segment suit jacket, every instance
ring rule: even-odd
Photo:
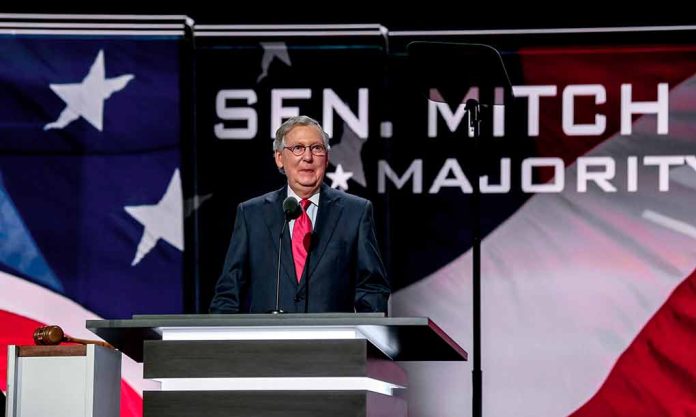
[[[386,312],[390,288],[380,256],[374,229],[372,205],[368,200],[339,191],[322,184],[317,216],[312,234],[310,251],[300,284],[296,279],[291,247],[290,233],[286,225],[282,243],[279,306],[286,312]],[[279,190],[247,201],[238,205],[234,229],[222,273],[216,285],[216,293],[210,305],[210,313],[235,313],[240,312],[263,313],[275,309],[278,245],[285,218],[281,204],[287,196],[287,185]]]

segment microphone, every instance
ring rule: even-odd
[[[280,289],[280,275],[281,265],[282,243],[284,232],[290,221],[299,217],[302,213],[302,209],[298,201],[293,196],[288,196],[283,202],[283,211],[285,215],[285,220],[282,227],[278,242],[277,276],[276,277],[276,298],[275,309],[270,311],[271,314],[281,314],[285,312],[280,309],[279,303]]]
[[[468,99],[465,104],[465,112],[466,110],[468,124],[467,129],[468,137],[473,138],[478,138],[480,135],[481,113],[481,106],[478,100],[474,99]]]
[[[297,218],[302,214],[302,210],[300,205],[298,201],[294,197],[288,196],[283,202],[283,209],[286,219],[286,223]]]
[[[81,344],[93,344],[108,348],[115,349],[114,347],[107,342],[75,338],[65,335],[61,327],[54,325],[46,326],[39,327],[34,331],[33,338],[36,345],[58,345],[62,342],[76,343]]]

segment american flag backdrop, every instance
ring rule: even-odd
[[[236,204],[265,190],[281,187],[282,177],[274,176],[270,154],[270,134],[281,115],[309,114],[333,130],[327,185],[370,198],[374,202],[379,238],[395,292],[391,300],[392,316],[428,316],[472,354],[472,165],[477,164],[485,177],[481,202],[482,258],[483,414],[494,417],[593,415],[631,416],[690,415],[696,403],[695,383],[693,270],[696,266],[696,143],[694,139],[696,50],[691,38],[695,28],[626,28],[615,30],[386,32],[376,34],[333,31],[273,34],[273,29],[257,37],[244,28],[229,31],[200,48],[198,94],[200,158],[216,175],[201,183],[201,189],[214,193],[215,215],[203,217],[201,222],[225,226],[202,231],[201,250],[208,266],[221,264]],[[427,62],[430,80],[418,79],[409,67],[408,44],[413,41],[447,43],[454,47],[487,44],[501,51],[515,97],[504,112],[487,120],[498,130],[475,145],[465,137],[461,105],[427,100],[422,88],[426,82],[441,83],[443,77],[487,71],[474,56],[442,56]],[[467,363],[403,363],[409,374],[409,415],[421,417],[455,417],[471,415],[471,362]],[[227,184],[251,169],[260,172],[234,189]],[[216,109],[216,94],[236,99]],[[240,153],[255,164],[230,164]],[[225,231],[219,243],[210,231]]]
[[[183,312],[183,206],[180,166],[181,123],[180,46],[183,30],[180,23],[177,30],[150,32],[143,30],[43,30],[36,29],[3,30],[0,40],[0,389],[6,390],[7,344],[33,344],[32,333],[39,325],[58,324],[71,336],[87,339],[97,338],[85,328],[85,319],[130,318],[132,314]],[[142,367],[124,356],[121,408],[121,416],[141,416]]]
[[[690,44],[602,45],[522,47],[506,55],[506,62],[516,61],[523,81],[519,85],[540,87],[537,133],[527,111],[526,135],[533,136],[535,158],[553,158],[558,167],[554,175],[540,175],[539,183],[549,187],[534,194],[486,236],[482,244],[482,355],[484,415],[491,416],[688,416],[696,411],[696,355],[693,348],[696,335],[696,122],[696,48]],[[468,250],[412,285],[397,292],[391,301],[394,314],[430,316],[464,346],[471,346],[472,253]],[[471,366],[446,364],[407,364],[411,381],[411,413],[424,416],[470,416]],[[579,134],[567,126],[571,116],[576,124],[605,127],[592,133]],[[649,103],[649,114],[621,115],[633,107],[630,103]],[[589,173],[604,172],[610,180],[586,183]],[[573,89],[587,93],[568,99]],[[515,87],[518,99],[524,88]]]

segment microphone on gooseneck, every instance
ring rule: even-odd
[[[282,244],[283,235],[286,228],[290,221],[299,217],[302,213],[302,209],[298,201],[294,197],[288,196],[283,202],[283,210],[285,217],[279,238],[278,245],[277,273],[276,280],[276,298],[275,309],[269,312],[273,314],[280,314],[285,312],[280,309],[279,303],[280,289],[280,274],[281,266]]]
[[[296,198],[289,196],[283,202],[283,210],[285,214],[286,222],[288,222],[297,218],[302,214],[302,210],[300,205]]]

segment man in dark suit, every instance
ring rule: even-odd
[[[244,202],[238,205],[234,229],[222,273],[216,286],[216,293],[210,305],[210,313],[236,313],[240,312],[263,313],[276,309],[276,273],[279,239],[285,220],[283,201],[289,196],[295,197],[303,208],[300,217],[287,223],[282,245],[279,308],[286,312],[386,312],[390,289],[376,241],[371,203],[365,199],[332,189],[322,183],[329,158],[328,137],[318,122],[306,116],[298,116],[285,121],[277,131],[273,146],[276,165],[287,177],[287,185],[281,189]]]

